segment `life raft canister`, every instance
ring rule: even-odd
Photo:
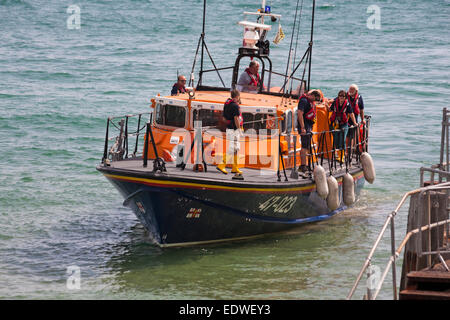
[[[359,103],[359,96],[358,91],[356,91],[355,98],[353,102],[351,101],[349,93],[347,91],[347,99],[350,104],[352,107],[353,111],[355,115],[359,115],[360,114]]]
[[[299,99],[299,101],[304,98],[308,99],[307,100],[310,104],[310,110],[306,113],[304,115],[306,119],[312,122],[315,122],[316,114],[316,110],[315,106],[312,101],[310,101],[306,95],[307,94],[303,94]]]
[[[334,103],[335,105],[335,110],[334,110],[330,119],[331,122],[333,123],[336,119],[341,123],[343,124],[348,123],[348,118],[346,113],[347,107],[347,102],[348,104],[347,98],[344,102],[341,109],[339,106],[339,98],[337,98]]]

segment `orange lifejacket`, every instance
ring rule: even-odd
[[[246,68],[245,71],[249,76],[251,80],[250,81],[249,85],[258,86],[259,82],[260,82],[260,78],[259,74],[256,74],[256,76],[251,73],[249,68]]]
[[[347,91],[347,99],[350,104],[352,107],[353,111],[355,115],[359,115],[360,114],[359,103],[359,95],[357,91],[353,102],[351,101],[349,93]]]
[[[346,113],[347,109],[347,102],[348,104],[347,98],[344,102],[341,108],[339,105],[339,98],[337,98],[334,102],[335,106],[334,110],[331,116],[330,120],[332,123],[337,119],[341,125],[342,124],[348,123],[348,118]]]
[[[185,93],[187,92],[184,86],[182,87],[179,86],[177,81],[173,86],[174,87],[176,87],[179,93]]]
[[[305,113],[304,112],[304,117],[308,120],[312,122],[315,122],[316,116],[316,108],[314,104],[306,95],[307,94],[303,94],[299,99],[299,102],[302,98],[306,98],[310,104],[311,107],[309,111]]]
[[[242,114],[240,110],[240,109],[239,107],[239,112],[240,114],[239,115],[240,125],[242,128],[243,124],[243,119]],[[234,101],[230,98],[228,98],[224,104],[225,106],[230,104],[230,103]],[[234,120],[235,119],[231,120],[226,119],[227,126],[228,125],[230,125]]]

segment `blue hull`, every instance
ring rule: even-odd
[[[137,217],[149,232],[154,242],[161,246],[174,246],[239,239],[286,231],[301,224],[325,220],[347,208],[342,204],[342,178],[338,177],[341,206],[336,210],[330,212],[327,206],[326,201],[319,197],[315,189],[315,184],[311,180],[300,182],[295,186],[274,188],[274,184],[258,187],[242,185],[242,187],[228,186],[212,182],[208,183],[191,180],[179,181],[162,176],[153,174],[145,176],[134,173],[115,172],[102,168],[98,168],[121,193],[126,200],[124,204],[133,209]],[[365,182],[361,168],[352,172],[355,182],[355,191],[358,196]]]

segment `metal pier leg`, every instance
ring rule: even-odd
[[[440,162],[440,170],[444,170],[444,164],[443,166],[444,158],[444,141],[446,137],[447,117],[447,110],[445,107],[443,110],[442,126],[441,137]],[[442,177],[440,174],[439,179],[439,183],[443,182],[442,181]]]
[[[394,217],[393,215],[390,222],[391,226],[391,252],[393,261],[392,262],[392,271],[393,291],[393,299],[397,301],[397,290],[396,283],[397,285],[396,274],[396,262],[397,256],[396,258],[395,241],[395,230]]]

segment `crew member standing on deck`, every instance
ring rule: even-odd
[[[349,88],[347,95],[347,99],[352,108],[355,116],[356,122],[350,121],[349,124],[350,126],[354,126],[349,132],[348,136],[353,149],[357,141],[354,139],[356,131],[356,137],[359,137],[359,127],[357,126],[358,120],[358,116],[361,115],[361,123],[365,126],[364,111],[364,105],[362,96],[359,94],[359,90],[357,84],[352,84]]]
[[[355,117],[356,121],[358,121],[358,116],[361,115],[361,121],[364,125],[365,124],[364,113],[364,105],[362,96],[359,93],[358,87],[356,84],[352,84],[349,88],[348,92],[347,93],[347,99],[351,106],[353,110]]]
[[[239,105],[240,101],[240,92],[235,89],[231,91],[231,98],[227,99],[224,105],[223,113],[223,117],[227,123],[226,136],[229,141],[228,148],[223,154],[223,161],[216,168],[223,173],[227,175],[226,167],[227,159],[233,157],[232,173],[236,173],[238,175],[242,174],[238,167],[238,152],[240,148],[239,139],[241,135],[241,131],[242,119]]]
[[[185,87],[186,83],[186,77],[182,75],[179,75],[178,77],[178,81],[174,84],[172,88],[171,93],[172,96],[177,95],[181,93],[185,93],[187,92]]]
[[[308,171],[306,159],[310,147],[312,135],[312,128],[316,118],[316,112],[315,101],[320,101],[320,95],[317,91],[313,91],[303,95],[299,98],[298,109],[298,131],[300,135],[301,139],[301,150],[300,152],[301,164],[298,170],[304,173]]]
[[[333,135],[335,143],[335,148],[338,150],[343,150],[345,147],[345,143],[348,131],[349,121],[356,124],[356,120],[351,106],[346,98],[346,94],[345,90],[340,90],[337,98],[335,98],[329,109],[332,113],[331,118],[330,116],[331,128],[329,129],[336,129],[340,131],[336,132],[333,132]],[[343,151],[340,156],[340,160],[342,161]]]

